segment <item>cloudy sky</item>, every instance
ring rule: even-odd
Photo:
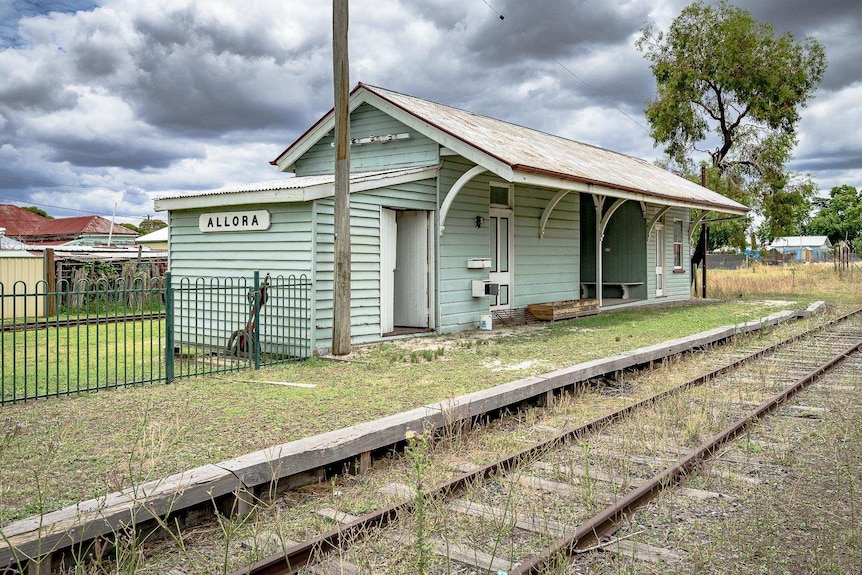
[[[332,106],[331,1],[319,0],[0,0],[0,202],[39,206],[56,216],[117,213],[119,221],[137,222],[154,213],[152,198],[178,191],[208,189],[281,177],[268,163]],[[664,29],[690,0],[350,0],[350,81],[377,85],[652,160],[662,155],[649,137],[643,106],[655,91],[649,65],[633,44],[648,19]],[[828,70],[814,100],[804,111],[793,169],[812,174],[822,191],[841,184],[862,185],[862,2],[852,0],[736,0],[760,20],[772,22],[778,30],[817,37],[827,49]]]

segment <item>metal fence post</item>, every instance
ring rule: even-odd
[[[166,327],[165,348],[165,377],[166,383],[171,383],[174,378],[174,362],[175,358],[174,351],[174,303],[172,281],[172,273],[169,271],[165,273],[165,323]]]
[[[254,271],[254,298],[253,302],[254,314],[254,321],[252,324],[252,331],[251,336],[253,344],[253,360],[255,369],[260,369],[260,328],[261,316],[260,318],[261,306],[260,275],[260,271]]]

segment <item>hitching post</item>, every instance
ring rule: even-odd
[[[174,378],[174,315],[173,311],[174,307],[172,284],[172,275],[169,270],[165,275],[165,302],[166,324],[165,351],[165,360],[166,364],[165,377],[166,383],[171,383]]]

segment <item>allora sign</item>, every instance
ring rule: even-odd
[[[257,210],[253,211],[231,212],[204,213],[199,216],[199,228],[201,232],[223,232],[246,231],[262,231],[267,230],[270,226],[270,213],[266,210]]]

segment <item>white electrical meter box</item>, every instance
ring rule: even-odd
[[[483,297],[489,295],[497,296],[499,291],[499,284],[493,283],[489,280],[472,280],[472,297]]]
[[[467,269],[491,269],[491,258],[473,258],[467,260]]]

